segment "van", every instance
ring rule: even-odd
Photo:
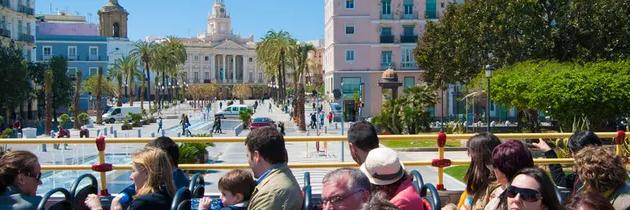
[[[252,110],[248,105],[244,105],[240,104],[241,105],[231,105],[226,107],[222,110],[218,112],[215,114],[215,118],[223,118],[221,119],[230,118],[239,118],[240,114],[240,112],[248,109]]]
[[[142,114],[142,110],[138,107],[112,107],[106,113],[102,115],[104,122],[109,123],[113,123],[117,121],[121,121],[125,119],[128,115],[128,113],[138,114]]]

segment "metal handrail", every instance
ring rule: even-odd
[[[54,143],[83,144],[93,144],[95,139],[85,138],[25,138],[23,139],[0,139],[0,144],[50,144]],[[243,143],[246,137],[171,137],[176,143]],[[569,138],[574,133],[497,133],[496,136],[501,139],[537,139],[542,138],[546,139],[555,138]],[[347,136],[287,136],[283,138],[287,142],[339,141],[347,141]],[[415,135],[379,135],[379,141],[386,141],[397,140],[402,141],[414,141],[424,139],[435,140],[439,134],[417,134]],[[107,144],[126,144],[137,143],[144,144],[154,140],[154,138],[146,137],[141,138],[107,138]],[[466,140],[475,135],[476,134],[447,134],[447,141],[453,141]],[[595,134],[603,139],[608,138],[613,138],[617,136],[617,132],[599,132]],[[630,136],[630,132],[625,132],[626,136]]]

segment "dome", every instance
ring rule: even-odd
[[[393,69],[389,68],[388,69],[384,71],[381,78],[384,79],[389,79],[396,78],[398,77],[396,72]]]

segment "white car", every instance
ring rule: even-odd
[[[128,115],[128,113],[141,114],[142,110],[138,107],[112,107],[106,113],[102,115],[103,120],[107,123],[113,123],[117,121],[121,121],[125,119]]]
[[[240,114],[241,111],[248,110],[246,109],[253,110],[248,105],[244,105],[240,104],[241,105],[231,105],[226,107],[222,110],[216,113],[215,116],[223,119],[228,118],[239,118]]]

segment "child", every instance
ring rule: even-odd
[[[218,186],[221,193],[221,199],[223,206],[222,210],[246,210],[248,206],[248,202],[255,187],[256,183],[252,177],[251,173],[247,171],[243,170],[235,169],[237,170],[232,170],[219,179]],[[208,210],[211,204],[211,198],[205,197],[201,199],[200,198],[199,207],[200,210]]]

